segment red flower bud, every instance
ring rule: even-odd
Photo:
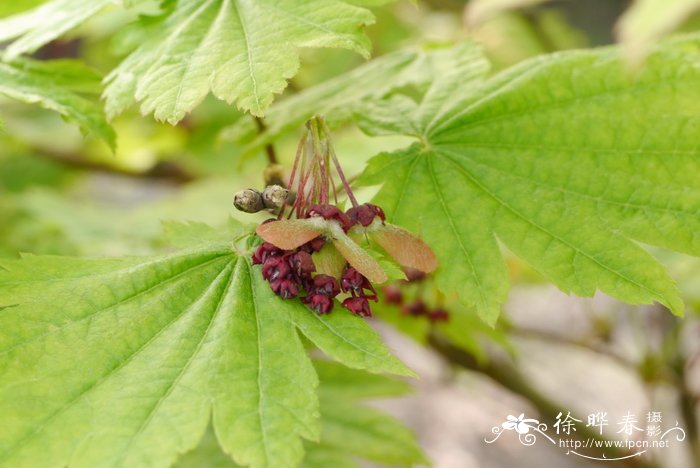
[[[338,221],[346,232],[355,224],[350,220],[346,214],[336,207],[331,205],[311,205],[307,213],[307,217],[319,216],[327,220],[334,220]]]
[[[437,308],[431,311],[430,311],[428,315],[428,319],[433,322],[446,321],[450,320],[449,319],[449,312],[446,310],[442,308]]]
[[[268,258],[281,255],[283,252],[272,244],[267,242],[263,242],[263,243],[259,245],[252,257],[253,264],[263,264]]]
[[[342,303],[342,305],[356,315],[364,317],[370,317],[372,316],[369,304],[366,298],[362,297],[350,297],[345,299]]]
[[[290,279],[278,279],[270,282],[270,286],[273,292],[284,299],[288,299],[293,298],[297,296],[299,291],[298,286],[296,282]]]
[[[357,292],[361,290],[366,280],[366,278],[361,274],[353,267],[347,267],[343,273],[341,280],[341,288],[344,292],[348,292],[352,291]]]
[[[309,253],[319,252],[323,247],[325,245],[326,241],[322,236],[318,236],[300,247],[300,249],[305,251]]]
[[[309,253],[305,251],[299,251],[289,256],[288,261],[293,271],[298,277],[303,278],[310,276],[310,274],[316,271],[316,268]]]
[[[318,314],[327,314],[331,312],[333,308],[333,300],[330,296],[322,294],[310,294],[300,300],[313,310]]]
[[[354,295],[358,295],[362,297],[366,297],[370,299],[377,300],[376,296],[376,292],[369,280],[360,273],[354,267],[347,267],[344,272],[341,279],[341,288],[343,292],[348,292]],[[372,295],[365,295],[364,290],[372,291]]]
[[[404,268],[404,272],[406,276],[408,282],[415,282],[423,280],[426,276],[426,273],[420,270],[411,268]]]
[[[378,215],[381,221],[385,221],[385,215],[383,211],[379,206],[367,203],[346,210],[346,214],[353,224],[360,224],[365,227],[369,226],[374,220]]]
[[[388,286],[383,289],[385,301],[383,301],[387,304],[398,305],[402,304],[403,300],[402,292],[398,287],[394,286]]]
[[[313,279],[313,284],[311,288],[314,293],[328,296],[332,298],[338,295],[340,291],[338,283],[336,279],[328,275],[322,274],[318,274]]]
[[[269,281],[273,281],[279,279],[283,279],[287,277],[291,271],[289,264],[284,256],[269,257],[263,265],[262,272],[263,278]]]
[[[403,314],[408,315],[415,316],[419,316],[426,315],[428,311],[426,304],[422,300],[418,299],[410,304],[404,305],[401,310]]]

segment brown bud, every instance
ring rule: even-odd
[[[263,173],[264,182],[266,186],[275,185],[286,187],[286,183],[284,181],[284,174],[283,167],[279,164],[273,164],[275,163],[267,165]]]
[[[277,210],[283,207],[287,201],[290,193],[288,190],[279,185],[271,185],[266,187],[262,193],[262,202],[265,208],[272,210]]]
[[[264,209],[263,199],[261,194],[257,190],[249,188],[235,194],[234,199],[234,205],[238,210],[249,213],[256,213]]]

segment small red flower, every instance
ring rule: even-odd
[[[412,268],[404,268],[404,272],[408,282],[414,282],[421,281],[426,278],[426,273],[420,270]]]
[[[362,297],[350,297],[345,299],[342,303],[342,305],[356,315],[364,317],[370,317],[372,316],[370,308],[369,303],[366,298]]]
[[[428,309],[425,303],[422,300],[418,299],[413,302],[409,304],[404,305],[401,310],[404,315],[417,316],[422,316],[428,314]]]
[[[323,294],[310,294],[300,300],[318,314],[327,314],[331,312],[333,308],[333,298],[327,295]]]
[[[376,292],[370,281],[353,267],[348,267],[344,272],[341,279],[341,289],[345,292],[351,293],[354,297],[356,295],[370,299],[376,300]],[[364,290],[370,291],[372,295],[366,295]]]
[[[253,264],[263,264],[269,258],[275,256],[282,255],[283,251],[272,244],[268,242],[264,242],[259,245],[252,257]]]
[[[386,304],[394,305],[398,305],[402,304],[403,300],[403,296],[401,291],[398,287],[394,286],[388,286],[383,289]]]
[[[326,245],[326,240],[322,236],[318,236],[300,247],[302,250],[306,251],[311,254],[319,251]]]
[[[324,204],[320,205],[311,205],[307,213],[307,218],[314,217],[321,217],[326,220],[335,220],[339,222],[346,233],[354,224],[347,215],[338,208],[332,205]]]
[[[267,259],[263,265],[262,272],[263,278],[269,281],[286,278],[291,273],[291,268],[285,256],[275,256]]]
[[[294,273],[300,278],[308,278],[316,269],[311,256],[308,252],[301,250],[289,256],[288,261]]]
[[[322,274],[318,274],[313,279],[312,291],[317,294],[327,295],[325,296],[333,297],[337,296],[340,292],[338,281],[334,278],[330,276]]]
[[[436,308],[429,312],[428,317],[430,321],[434,322],[449,321],[449,312],[442,308]]]
[[[345,212],[352,224],[360,224],[364,227],[368,227],[374,220],[378,216],[383,223],[386,219],[384,211],[379,206],[367,203],[354,207],[352,207]]]
[[[350,267],[347,267],[344,272],[341,279],[341,289],[345,292],[357,292],[361,291],[366,282],[366,278],[362,275],[354,268]]]
[[[288,299],[293,298],[297,296],[299,291],[298,285],[295,281],[288,279],[278,279],[270,282],[270,286],[273,292],[284,299]]]

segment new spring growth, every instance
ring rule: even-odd
[[[255,231],[264,241],[253,254],[253,263],[262,265],[262,274],[276,294],[285,299],[300,297],[301,301],[317,313],[328,313],[334,308],[334,299],[342,293],[342,305],[356,315],[371,316],[369,301],[378,301],[373,284],[387,282],[387,274],[364,245],[373,241],[401,266],[429,273],[437,269],[437,261],[431,249],[418,237],[404,229],[386,222],[384,211],[379,206],[367,203],[359,204],[352,191],[334,150],[329,130],[323,118],[317,117],[307,123],[305,133],[299,143],[287,186],[296,194],[292,203],[283,192],[268,193],[271,201],[278,210],[276,219],[266,220]],[[239,192],[241,205],[245,203],[252,208],[259,208],[257,196],[247,191]],[[337,206],[347,198],[351,207],[344,212]],[[260,202],[266,207],[266,195],[263,191]]]
[[[291,199],[290,195],[290,191],[279,185],[269,185],[261,192],[252,188],[245,189],[235,194],[234,199],[234,205],[238,210],[249,213],[256,213],[265,209],[276,213]]]

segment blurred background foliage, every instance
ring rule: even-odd
[[[242,119],[253,119],[211,97],[176,126],[159,123],[132,110],[112,122],[118,137],[116,153],[96,139],[85,139],[78,129],[51,112],[0,97],[3,126],[0,130],[0,257],[16,257],[19,252],[92,256],[135,255],[167,249],[161,222],[172,220],[203,222],[222,227],[229,215],[250,223],[253,219],[232,209],[232,193],[249,186],[261,188],[267,159],[264,150],[245,156],[242,143],[221,136],[223,130]],[[604,45],[623,40],[633,62],[658,38],[671,32],[695,30],[700,24],[694,1],[594,0],[583,1],[501,0],[429,0],[417,4],[401,0],[375,9],[377,23],[368,29],[376,57],[405,48],[444,43],[470,37],[481,43],[492,63],[494,73],[530,57],[562,50]],[[495,330],[486,327],[471,313],[454,314],[459,325],[441,330],[452,342],[446,347],[438,343],[434,346],[455,365],[482,373],[524,398],[545,414],[548,410],[541,393],[518,380],[517,340],[523,336],[592,350],[624,360],[645,385],[673,385],[691,437],[693,460],[700,462],[697,438],[695,383],[687,381],[698,350],[686,344],[697,334],[694,318],[681,322],[663,310],[661,316],[652,311],[639,320],[631,317],[630,308],[609,306],[584,313],[586,324],[577,335],[563,336],[530,324],[529,319],[505,314]],[[103,73],[115,67],[133,39],[131,28],[124,28],[134,15],[114,11],[96,16],[67,37],[46,46],[34,54],[38,59],[79,58]],[[365,62],[359,55],[344,50],[310,49],[302,51],[302,67],[279,101],[311,86],[347,72]],[[347,173],[358,174],[371,155],[404,146],[403,138],[369,138],[351,124],[337,128],[336,147]],[[655,254],[670,267],[693,313],[700,304],[700,261],[684,256],[655,250]],[[430,339],[430,323],[418,319],[407,320],[395,307],[377,307],[377,315],[422,343]],[[514,289],[545,283],[527,265],[510,255],[508,262]],[[279,162],[289,168],[300,132],[285,132],[274,144]],[[37,6],[41,0],[0,1],[0,18]],[[665,9],[667,21],[650,21]],[[635,351],[629,352],[629,334],[634,335]],[[359,196],[368,200],[373,191],[362,189]],[[453,345],[468,354],[455,356]],[[504,350],[509,359],[495,359]]]

